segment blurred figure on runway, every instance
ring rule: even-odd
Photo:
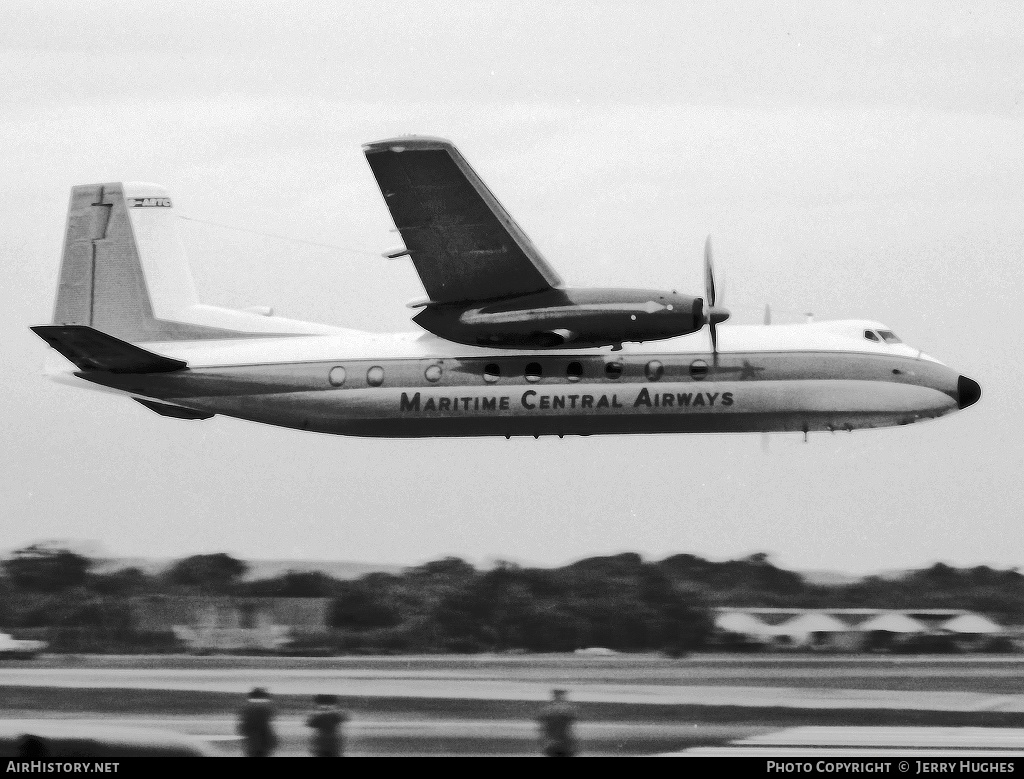
[[[567,757],[576,756],[578,748],[575,733],[576,709],[566,700],[566,691],[561,689],[553,689],[551,700],[542,707],[537,717],[540,730],[543,754],[550,757]]]
[[[309,716],[306,723],[313,731],[310,741],[311,752],[313,757],[335,757],[344,755],[344,740],[342,730],[342,725],[348,718],[348,714],[338,709],[337,704],[337,695],[321,694],[314,697],[314,702],[317,708],[315,712]]]
[[[249,693],[247,701],[239,713],[238,733],[244,738],[246,757],[269,757],[278,744],[273,725],[275,713],[269,694],[264,688],[256,687]]]

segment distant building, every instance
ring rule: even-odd
[[[929,638],[938,646],[943,642],[951,648],[969,651],[990,648],[995,638],[1008,638],[1011,632],[985,616],[959,609],[805,609],[724,607],[716,609],[715,622],[717,643],[722,646],[736,645],[757,646],[767,649],[789,649],[827,651],[857,651],[925,646]]]
[[[170,631],[193,652],[229,651],[277,651],[294,638],[326,633],[329,629],[331,598],[287,598],[212,596],[148,596],[134,601],[132,605],[137,629],[142,631],[163,632]]]

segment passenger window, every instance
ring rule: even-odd
[[[335,366],[330,369],[328,377],[330,383],[334,386],[342,386],[346,379],[346,371],[344,367],[340,366]]]
[[[869,330],[864,330],[864,337],[868,340],[876,342],[880,341],[880,338],[873,331]]]
[[[695,380],[701,380],[705,378],[709,371],[708,363],[703,360],[699,359],[693,361],[690,365],[690,371],[691,377]]]
[[[382,385],[384,380],[384,369],[379,366],[372,366],[367,372],[367,383],[371,386],[378,387]]]
[[[878,333],[884,341],[888,344],[898,344],[903,342],[891,331],[885,330],[879,330]]]
[[[624,369],[622,362],[608,362],[605,366],[606,375],[611,379],[617,379],[621,377]]]
[[[579,381],[583,375],[583,367],[581,363],[576,361],[568,363],[566,370],[567,379],[571,382]]]
[[[647,363],[645,371],[648,379],[652,381],[657,381],[661,379],[664,373],[664,369],[663,364],[659,361],[654,360]]]
[[[525,369],[525,377],[528,382],[536,382],[540,380],[542,376],[542,368],[540,364],[535,362],[532,362],[527,365]]]
[[[490,363],[485,366],[483,375],[485,382],[492,383],[498,381],[501,375],[501,369],[499,365],[495,363]]]
[[[439,381],[442,375],[442,370],[440,366],[435,364],[427,367],[424,374],[426,379],[431,382],[435,382]]]

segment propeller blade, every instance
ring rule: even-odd
[[[716,304],[718,299],[713,261],[713,252],[710,234],[706,239],[704,257],[705,282],[704,319],[709,328],[714,364],[718,366],[718,342],[717,325],[729,318],[729,312],[723,309],[717,309]]]
[[[705,250],[705,276],[706,302],[709,307],[714,307],[716,303],[716,292],[713,262],[713,256],[711,240],[710,234],[706,239]]]
[[[764,325],[771,325],[771,311],[770,304],[766,304],[764,312]]]

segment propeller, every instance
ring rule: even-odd
[[[717,325],[727,320],[731,313],[726,309],[716,307],[717,299],[717,293],[713,262],[713,255],[711,239],[709,235],[705,243],[704,262],[705,282],[704,321],[709,327],[714,362],[717,366],[718,356],[717,345],[718,341],[717,332]]]

